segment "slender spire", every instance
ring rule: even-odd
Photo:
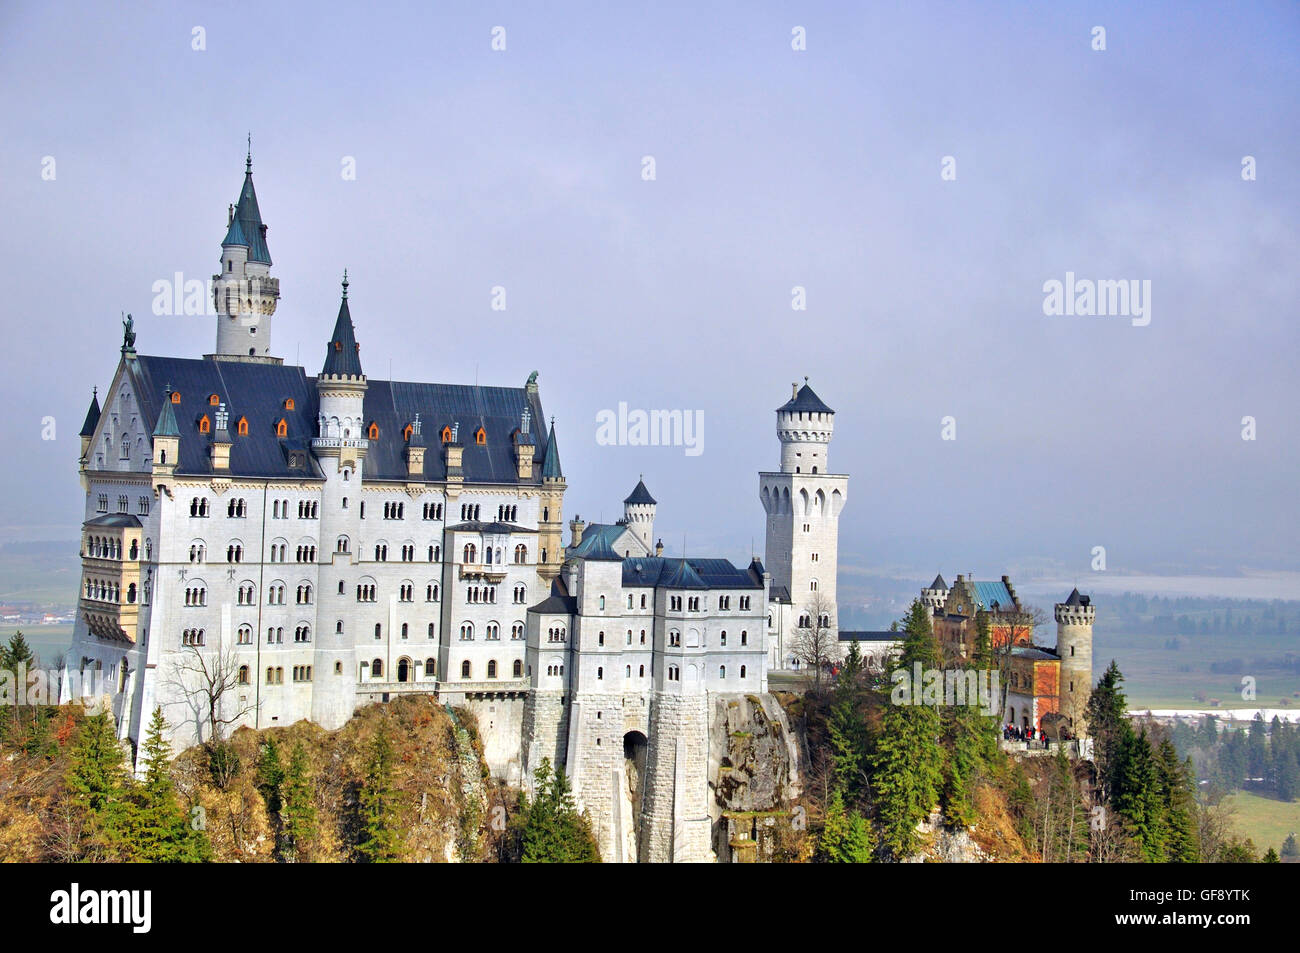
[[[558,445],[554,422],[554,417],[552,417],[545,455],[542,468],[542,478],[547,479],[562,479],[563,475],[558,452]]]
[[[153,434],[156,437],[174,437],[179,438],[180,434],[173,408],[170,384],[165,391],[163,403]]]
[[[251,129],[248,133],[246,163],[246,174],[251,173]]]
[[[85,437],[93,436],[101,415],[101,411],[97,396],[97,387],[93,387],[92,401],[88,409],[83,425],[80,432],[80,436]]]
[[[356,340],[347,297],[348,282],[345,270],[342,285],[342,297],[334,330],[327,348],[327,354],[321,374],[348,377],[364,377],[359,357],[359,345]]]
[[[240,196],[234,210],[223,245],[241,245],[249,248],[248,261],[272,264],[266,241],[266,227],[262,221],[252,178],[251,165],[251,133],[249,151],[246,160],[245,177]]]

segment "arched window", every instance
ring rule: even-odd
[[[487,670],[487,677],[494,680],[497,676],[497,661],[494,659],[488,661]]]
[[[471,661],[467,659],[462,661],[461,666],[461,677],[467,679],[471,677]]]
[[[486,444],[486,431],[481,427],[476,431],[475,438],[476,444],[481,446]]]
[[[295,410],[295,402],[293,398],[286,398],[283,405],[285,410],[290,411]]]
[[[432,657],[425,660],[424,671],[425,677],[431,678],[436,676],[436,660]]]
[[[746,677],[746,671],[747,669],[745,665],[740,665],[740,678],[743,679]]]
[[[241,436],[247,436],[249,431],[249,425],[246,417],[241,417],[237,423],[237,434]]]
[[[383,660],[376,658],[371,662],[371,674],[372,678],[378,678],[383,676]]]
[[[275,424],[275,430],[277,437],[287,437],[287,424],[286,420],[282,418]]]
[[[719,679],[726,679],[726,666],[722,665],[719,669]]]
[[[210,421],[206,414],[203,414],[199,420],[199,433],[206,434],[210,433],[211,427]]]
[[[379,428],[376,422],[371,422],[368,428],[367,432],[369,440],[379,440]]]
[[[209,396],[208,402],[210,406],[219,406],[220,402],[220,398],[218,394],[214,393]]]
[[[513,663],[512,671],[513,677],[518,678],[523,677],[523,661],[517,658]]]
[[[450,443],[452,440],[452,431],[450,426],[445,426],[441,432],[440,438],[442,443]]]
[[[178,405],[181,403],[181,395],[179,391],[172,391],[170,397],[172,403]]]

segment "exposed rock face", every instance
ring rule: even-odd
[[[941,812],[937,809],[918,825],[918,831],[927,836],[928,844],[921,851],[904,859],[903,863],[937,862],[942,863],[978,863],[991,862],[992,858],[973,840],[969,831],[963,828],[944,828]]]
[[[774,696],[766,695],[712,695],[709,765],[713,849],[719,862],[761,862],[771,858],[771,840],[779,826],[797,822],[789,807],[800,794],[798,742]]]

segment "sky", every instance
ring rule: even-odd
[[[273,324],[273,351],[316,374],[336,312],[343,268],[365,369],[370,377],[519,386],[536,369],[546,412],[555,416],[567,481],[566,514],[612,522],[640,474],[659,502],[656,530],[670,551],[746,560],[764,547],[757,471],[779,465],[774,411],[805,377],[836,413],[829,469],[852,475],[840,527],[841,572],[1089,575],[1099,545],[1113,576],[1300,572],[1297,395],[1300,180],[1300,8],[1292,3],[1090,3],[652,4],[228,4],[8,4],[0,5],[0,273],[4,278],[0,391],[8,465],[0,469],[0,540],[75,540],[83,513],[77,434],[94,384],[106,388],[117,365],[123,310],[134,315],[140,353],[197,356],[213,350],[215,318],[153,314],[155,281],[212,276],[251,133],[254,177],[282,296]],[[701,415],[701,449],[602,445],[596,419],[621,405]],[[1132,279],[1150,290],[1146,317],[1044,314],[1046,282]]]

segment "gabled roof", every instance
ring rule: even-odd
[[[547,442],[545,455],[542,468],[542,478],[562,479],[563,475],[558,452],[558,446],[554,426],[552,425],[550,434]]]
[[[92,394],[92,400],[89,407],[79,435],[83,437],[92,437],[94,433],[101,416],[101,411],[96,392]]]
[[[248,260],[259,262],[269,265],[272,263],[265,239],[265,227],[262,222],[252,178],[251,161],[247,164],[242,190],[226,235],[222,245],[242,245],[249,249]]]
[[[624,501],[625,504],[639,504],[656,505],[656,500],[651,496],[642,479],[639,479],[638,483],[629,496]]]
[[[805,412],[834,414],[833,410],[820,399],[806,382],[803,387],[799,389],[792,398],[779,408],[777,412]]]
[[[598,561],[622,561],[624,557],[613,549],[607,533],[599,532],[587,535],[584,530],[584,534],[577,546],[571,549],[570,555],[587,560]]]
[[[573,615],[577,613],[577,599],[569,594],[562,578],[558,577],[553,581],[549,596],[526,611],[535,613]]]
[[[1015,605],[1015,600],[1003,581],[985,582],[973,581],[978,607],[988,610],[992,610],[995,604],[1003,610],[1012,609]]]
[[[505,522],[467,521],[446,527],[448,532],[476,532],[491,535],[501,535],[527,533],[535,533],[539,531],[527,527]]]
[[[343,293],[334,329],[327,347],[327,354],[321,373],[326,376],[359,377],[363,376],[359,354],[359,346],[356,340],[347,297],[347,283],[345,278]]]

